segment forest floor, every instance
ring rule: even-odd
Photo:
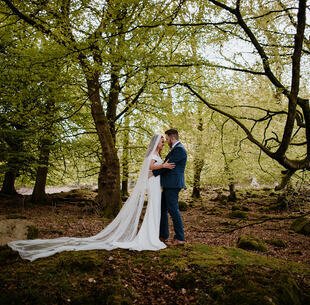
[[[187,242],[185,246],[171,246],[159,252],[136,252],[123,250],[70,252],[58,254],[52,257],[30,263],[19,258],[17,254],[4,245],[0,249],[0,304],[219,304],[260,304],[310,304],[310,236],[295,233],[291,228],[292,222],[303,215],[310,215],[310,190],[306,189],[298,194],[292,193],[284,198],[279,194],[268,188],[253,190],[245,189],[237,191],[237,202],[227,202],[227,190],[210,188],[203,191],[201,200],[192,200],[187,192],[182,192],[180,196],[181,205],[185,205],[183,216]],[[48,195],[49,199],[45,205],[35,206],[28,203],[28,196],[0,197],[0,221],[13,220],[17,222],[25,220],[38,229],[38,238],[52,238],[64,236],[86,237],[97,233],[111,221],[98,216],[94,202],[96,194],[93,190],[82,189]],[[244,250],[237,248],[238,239],[243,236],[253,236],[265,243],[266,249],[262,252]]]

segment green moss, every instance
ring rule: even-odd
[[[245,211],[235,210],[233,211],[229,214],[230,219],[231,218],[236,218],[243,219],[247,219],[247,213]]]
[[[297,219],[292,223],[291,228],[292,229],[297,233],[300,233],[306,235],[310,235],[310,219],[307,217],[301,217]]]
[[[266,244],[261,240],[259,238],[247,235],[245,236],[240,236],[237,242],[238,249],[239,248],[241,248],[247,250],[251,250],[263,252],[266,252],[267,250]]]
[[[184,297],[191,296],[190,304],[203,304],[226,305],[233,304],[262,305],[267,304],[284,305],[288,304],[297,305],[306,304],[310,300],[306,290],[309,285],[310,266],[271,258],[237,248],[219,247],[213,247],[203,244],[188,244],[183,247],[173,247],[157,252],[136,252],[123,250],[66,252],[32,262],[24,261],[7,247],[0,248],[0,304],[43,304],[47,305],[56,304],[155,304],[184,304]],[[14,259],[9,258],[10,254]]]
[[[0,246],[0,266],[3,265],[9,264],[18,260],[19,258],[19,256],[17,252],[14,252],[6,245],[2,246]]]
[[[39,232],[38,228],[32,225],[28,225],[30,226],[27,226],[27,239],[34,239],[38,238]]]
[[[220,284],[213,286],[211,289],[211,293],[213,297],[214,298],[216,299],[221,298],[221,297],[224,293],[224,287],[221,285]]]
[[[88,272],[92,271],[101,265],[91,256],[82,256],[82,257],[75,255],[72,256],[67,258],[61,259],[61,257],[58,261],[57,266],[58,264],[59,269],[68,271],[69,272],[74,272],[72,271],[79,272]]]
[[[250,209],[248,207],[241,205],[233,205],[231,209],[233,211],[249,211]]]
[[[266,240],[267,243],[276,247],[280,248],[284,248],[286,247],[286,243],[283,240],[279,239],[273,239],[269,240]]]

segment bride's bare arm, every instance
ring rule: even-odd
[[[172,169],[176,166],[175,165],[174,163],[169,163],[169,161],[168,159],[165,163],[161,164],[156,164],[156,161],[154,160],[152,160],[150,166],[150,170],[167,169]]]

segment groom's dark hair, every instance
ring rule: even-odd
[[[165,134],[169,136],[173,136],[177,141],[179,138],[178,131],[175,129],[170,129],[166,131],[165,130]]]

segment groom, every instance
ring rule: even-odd
[[[186,187],[185,186],[184,172],[187,159],[187,154],[185,148],[180,142],[178,132],[176,129],[170,129],[165,132],[166,140],[170,148],[170,151],[166,157],[165,161],[169,160],[169,163],[175,163],[175,168],[171,170],[169,169],[165,169],[153,170],[154,176],[160,175],[160,179],[163,190],[162,194],[161,209],[160,234],[160,239],[163,241],[167,241],[169,236],[168,219],[168,211],[172,219],[175,233],[174,237],[173,244],[185,244],[183,224],[179,209],[178,200],[178,196],[181,189]]]

